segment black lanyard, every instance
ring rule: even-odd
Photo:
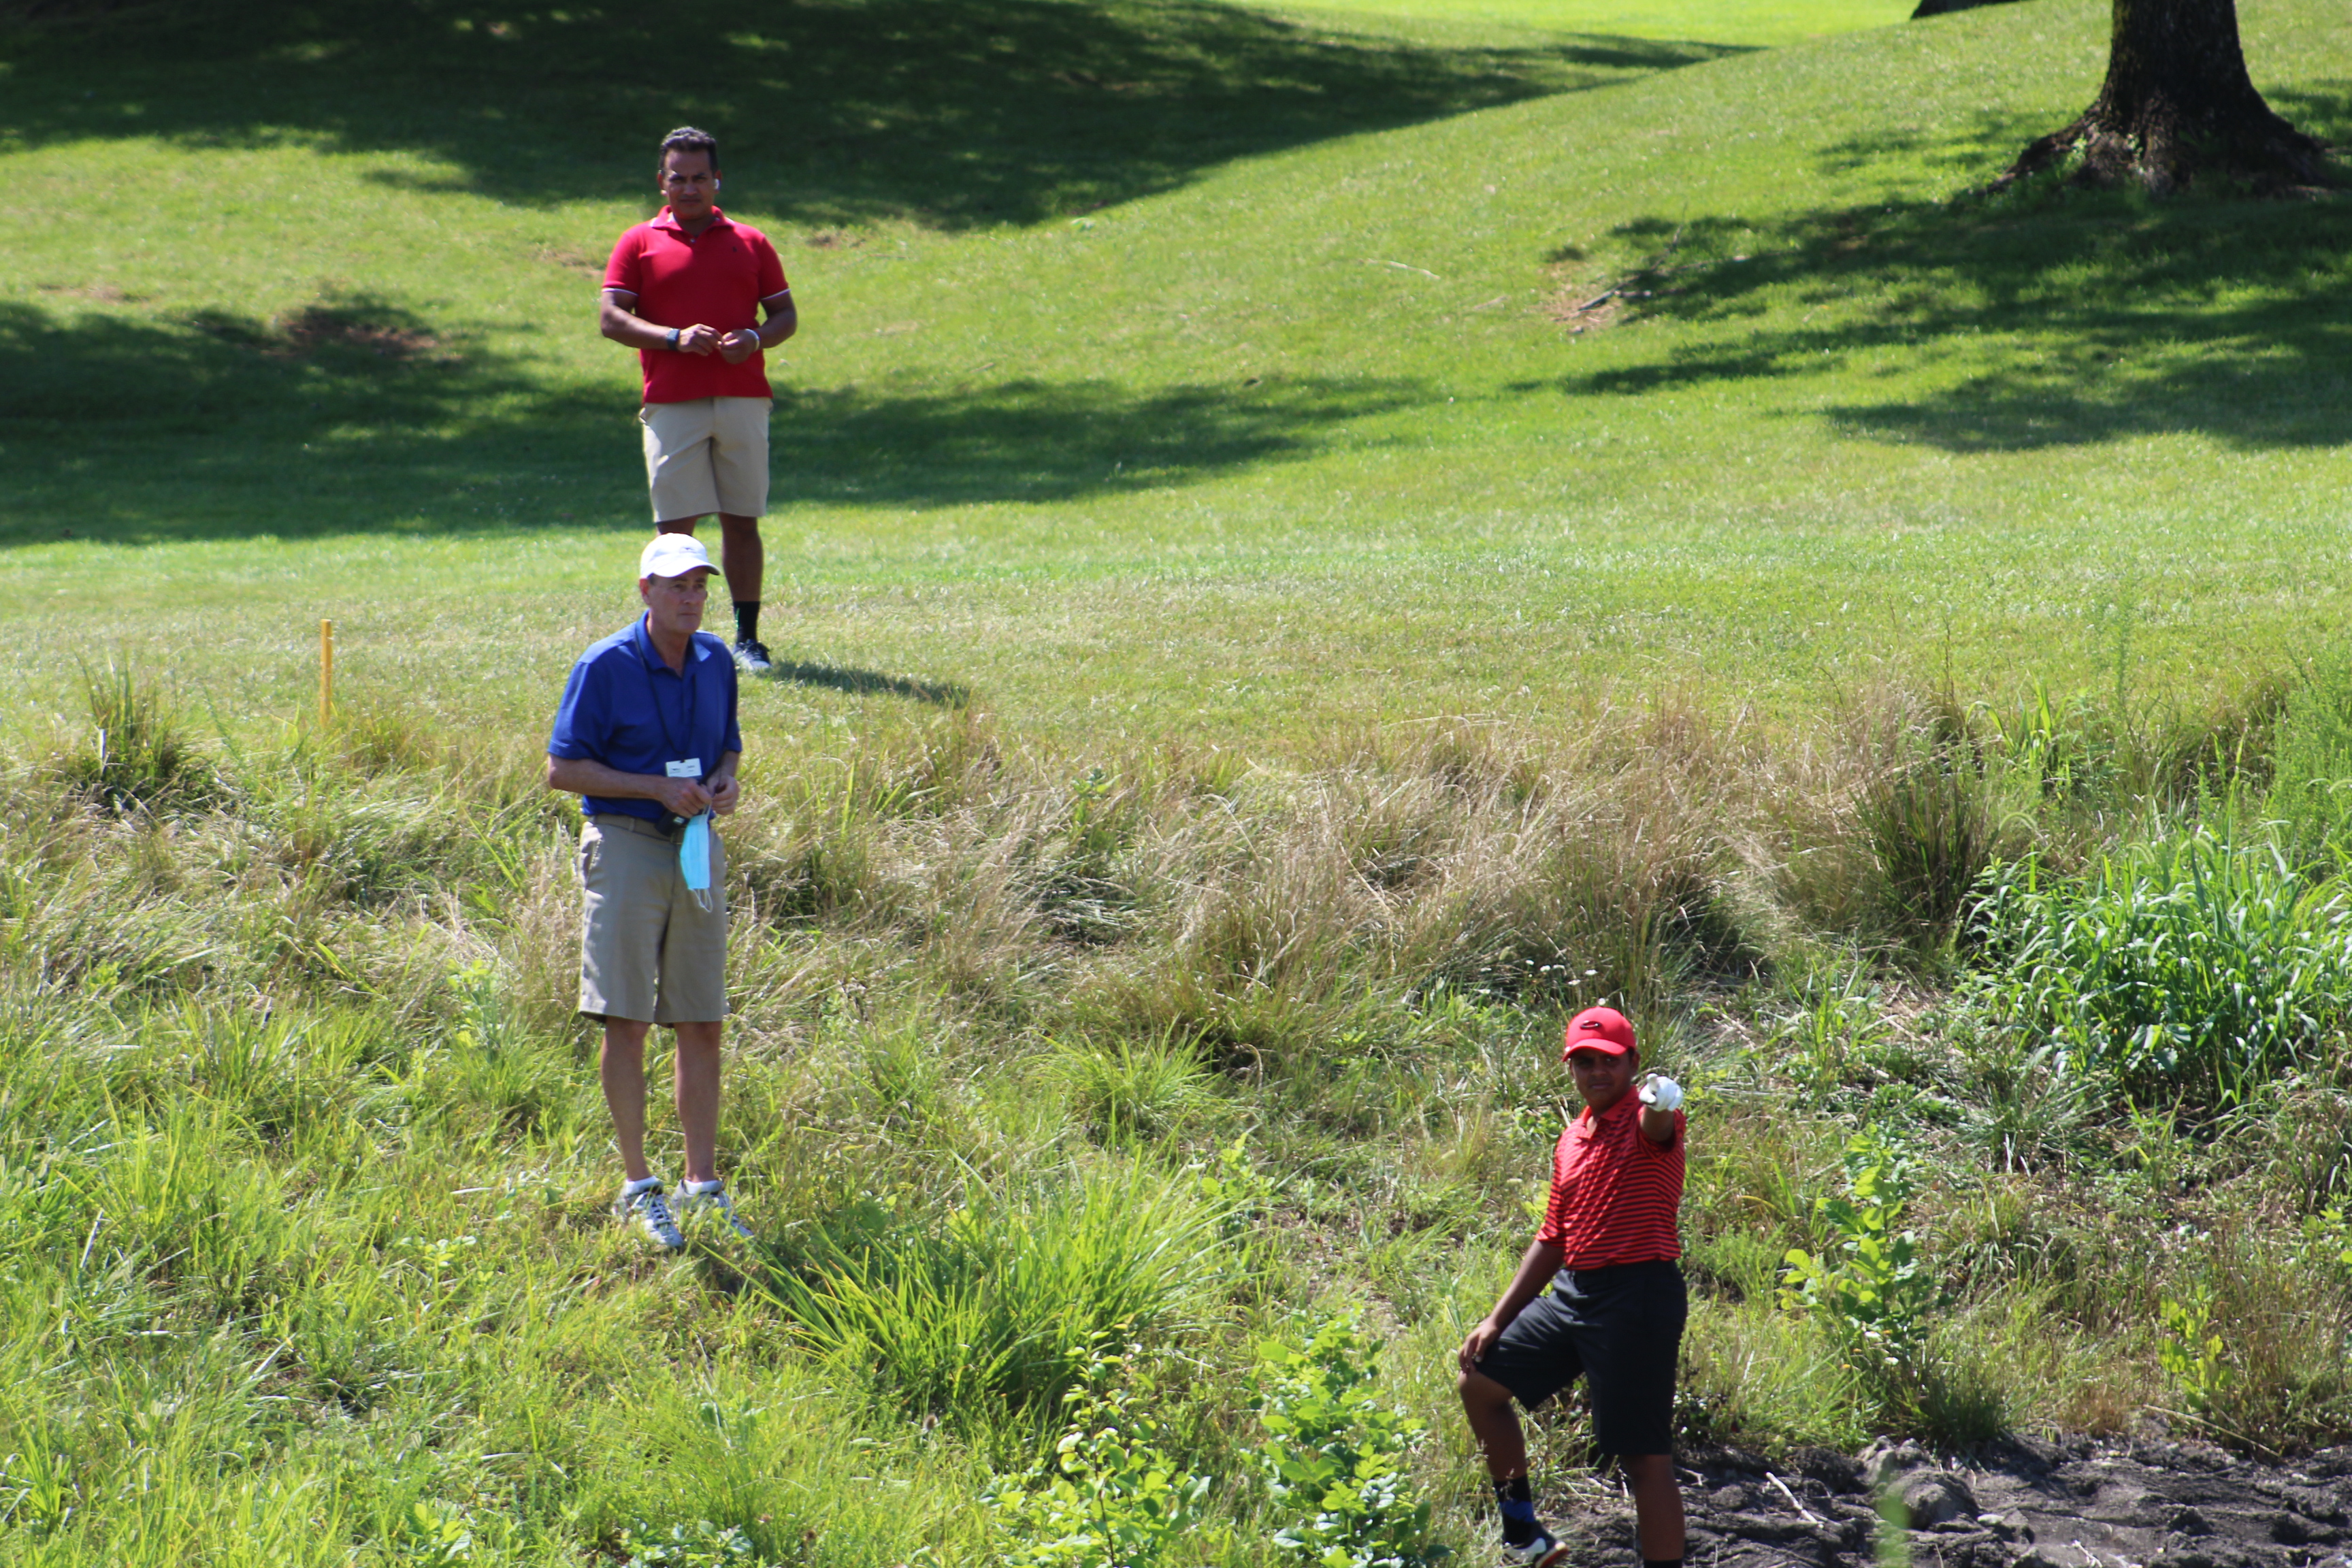
[[[649,700],[656,712],[665,743],[669,749],[670,760],[686,761],[688,756],[672,734],[667,721],[666,707],[659,697],[652,664],[646,660],[642,645],[639,649],[641,668],[645,673]],[[689,740],[694,721],[693,690],[689,677],[698,659],[692,634],[689,634],[684,663],[677,675],[680,681]],[[639,629],[644,643],[650,644],[650,635],[641,621]],[[694,760],[699,766],[701,759],[695,756]]]

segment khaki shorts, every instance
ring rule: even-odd
[[[718,834],[712,834],[710,910],[702,910],[684,883],[677,843],[654,825],[630,816],[589,817],[582,831],[578,864],[584,897],[579,1012],[593,1016],[667,1025],[723,1020],[727,1014],[725,983],[727,922],[724,854]]]
[[[642,405],[639,413],[654,518],[656,523],[698,518],[717,512],[756,518],[765,514],[769,489],[769,421],[772,403],[764,398],[724,397]]]

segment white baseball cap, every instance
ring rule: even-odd
[[[660,533],[646,545],[641,554],[638,576],[641,580],[653,577],[677,577],[698,569],[717,570],[701,542],[691,536],[680,533]]]

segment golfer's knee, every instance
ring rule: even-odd
[[[1619,1462],[1629,1482],[1636,1486],[1661,1481],[1670,1482],[1673,1479],[1671,1456],[1663,1454],[1619,1456]]]
[[[1457,1391],[1466,1411],[1482,1412],[1507,1406],[1511,1397],[1509,1391],[1492,1379],[1478,1372],[1465,1369],[1457,1375]]]

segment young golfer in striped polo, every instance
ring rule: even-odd
[[[1682,1090],[1670,1078],[1639,1075],[1640,1057],[1631,1022],[1613,1009],[1596,1006],[1576,1016],[1566,1030],[1563,1055],[1586,1106],[1559,1138],[1547,1214],[1516,1275],[1490,1314],[1473,1329],[1459,1352],[1459,1392],[1496,1488],[1507,1558],[1529,1568],[1549,1568],[1570,1555],[1537,1518],[1528,1484],[1527,1449],[1512,1400],[1532,1409],[1581,1375],[1586,1379],[1598,1448],[1618,1458],[1633,1495],[1640,1552],[1648,1568],[1679,1565],[1685,1552],[1684,1510],[1672,1463],[1672,1413],[1679,1341],[1687,1311],[1677,1224],[1685,1165]]]

